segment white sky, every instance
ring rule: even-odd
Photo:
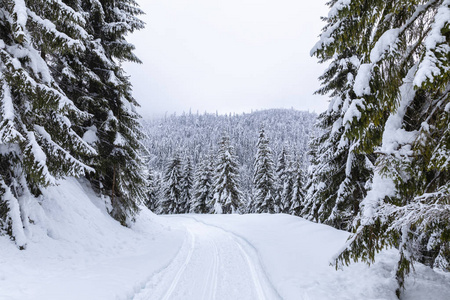
[[[318,64],[317,59],[309,57],[310,50],[317,41],[323,24],[319,17],[327,14],[326,0],[137,0],[146,14],[142,18],[147,24],[145,29],[134,34],[127,39],[138,47],[135,52],[142,61],[142,65],[126,64],[125,68],[133,83],[134,95],[142,107],[140,111],[146,117],[191,111],[228,113],[233,112],[238,113],[267,108],[291,108],[321,112],[327,107],[327,98],[323,96],[316,96],[312,93],[319,88],[318,78],[326,66]]]

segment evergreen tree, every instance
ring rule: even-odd
[[[178,154],[174,154],[176,155],[168,162],[164,178],[164,187],[163,196],[159,205],[159,213],[164,214],[175,214],[184,213],[185,205],[182,198],[182,163],[180,158]]]
[[[104,1],[92,0],[83,0],[80,5],[86,17],[86,32],[91,37],[86,44],[84,53],[82,57],[71,57],[74,72],[69,72],[67,67],[62,73],[76,74],[71,78],[61,78],[62,82],[70,80],[65,86],[66,91],[71,94],[76,105],[82,110],[89,113],[93,116],[78,128],[79,132],[93,136],[90,140],[99,153],[90,163],[96,171],[88,176],[93,186],[103,195],[109,196],[111,209],[110,214],[124,225],[133,220],[134,216],[138,211],[139,204],[144,202],[146,197],[146,185],[145,168],[141,156],[143,149],[140,141],[143,137],[138,120],[139,116],[136,111],[137,103],[131,93],[131,83],[120,65],[122,61],[141,62],[132,52],[135,47],[124,39],[126,35],[142,28],[144,23],[135,17],[142,13],[134,0],[108,0]],[[77,64],[82,61],[86,68],[80,70]]]
[[[278,212],[283,213],[290,213],[291,206],[293,195],[293,191],[295,179],[295,170],[294,165],[290,156],[285,148],[283,148],[278,157],[278,161],[276,173],[277,175],[277,200]]]
[[[310,170],[314,172],[308,178],[317,184],[306,184],[313,189],[306,192],[305,207],[302,213],[305,218],[328,224],[340,229],[350,230],[353,221],[359,211],[359,205],[366,194],[365,185],[371,180],[372,170],[369,163],[375,159],[357,149],[364,146],[352,133],[353,128],[351,124],[353,118],[357,117],[361,104],[354,90],[355,78],[363,56],[364,45],[354,41],[353,36],[345,36],[349,43],[338,43],[344,37],[335,29],[339,26],[345,32],[357,32],[362,35],[370,35],[371,23],[367,23],[363,28],[353,27],[358,20],[359,16],[350,14],[342,19],[336,18],[334,9],[325,20],[327,24],[322,33],[321,39],[312,50],[311,54],[318,56],[322,62],[331,60],[330,65],[320,78],[322,82],[322,88],[316,92],[323,95],[329,94],[331,99],[328,109],[319,116],[316,126],[320,129],[321,134],[312,141],[315,145],[315,165]],[[360,1],[357,9],[362,15],[366,15],[367,3]],[[334,7],[340,7],[342,1],[330,1],[330,5]],[[371,128],[375,134],[377,128]],[[335,39],[335,43],[330,39]]]
[[[229,137],[225,135],[219,143],[219,150],[214,173],[214,189],[213,198],[211,201],[212,213],[221,214],[239,213],[242,205],[242,195],[239,186],[239,178],[237,158],[234,153],[234,149],[230,143]]]
[[[185,159],[185,162],[183,168],[181,186],[182,190],[181,191],[181,205],[183,206],[182,211],[183,213],[187,213],[190,211],[191,203],[192,199],[191,194],[193,183],[192,173],[193,171],[190,157],[188,155]]]
[[[283,197],[282,196],[287,176],[287,155],[285,147],[284,146],[278,156],[276,170],[276,180],[275,182],[276,194],[275,198],[276,212],[279,213],[283,211],[283,204],[282,206],[283,201]]]
[[[213,167],[213,163],[212,159],[207,157],[200,161],[198,165],[196,170],[193,191],[194,191],[192,204],[191,205],[191,212],[203,214],[210,213],[212,208],[210,206],[213,195],[212,178]]]
[[[306,179],[305,190],[305,194],[303,204],[303,209],[301,213],[302,217],[312,220],[318,220],[318,205],[320,204],[315,201],[314,196],[317,192],[319,188],[320,190],[324,184],[319,176],[316,176],[317,172],[317,168],[320,168],[319,161],[318,148],[320,145],[319,139],[315,138],[311,138],[308,154],[310,164],[307,170]]]
[[[257,151],[254,162],[254,171],[253,182],[254,186],[253,207],[255,213],[275,213],[276,209],[275,198],[276,194],[274,186],[275,179],[274,178],[274,165],[272,157],[272,152],[269,146],[269,142],[265,135],[264,129],[261,129],[259,133],[259,137],[257,145]]]
[[[304,195],[303,183],[304,185],[303,170],[303,164],[299,160],[295,160],[293,164],[291,174],[291,178],[293,178],[292,186],[291,199],[290,203],[289,212],[294,215],[300,215],[303,209]]]
[[[252,214],[256,212],[256,201],[254,201],[254,198],[253,191],[249,191],[251,192],[243,193],[243,200],[244,198],[242,212],[245,213]]]
[[[158,207],[160,187],[161,183],[161,181],[159,177],[155,172],[155,171],[150,169],[149,171],[148,180],[147,178],[148,186],[147,199],[145,203],[146,207],[149,208],[152,212],[156,212]]]
[[[83,176],[84,171],[94,171],[84,163],[81,158],[95,155],[96,151],[86,143],[74,129],[73,125],[86,119],[90,116],[79,110],[58,85],[50,69],[51,65],[44,54],[50,52],[54,55],[73,54],[82,49],[83,17],[68,6],[60,2],[37,1],[27,2],[19,1],[2,1],[0,8],[0,231],[8,232],[20,248],[24,248],[26,244],[25,232],[32,220],[28,214],[30,210],[21,199],[39,195],[43,187],[55,184],[57,179],[66,176]]]
[[[343,263],[361,259],[370,263],[374,261],[376,253],[387,246],[395,246],[400,252],[396,275],[400,288],[404,286],[404,276],[410,272],[413,261],[419,261],[431,266],[447,268],[450,260],[449,185],[450,180],[448,158],[450,153],[448,129],[450,93],[449,72],[450,46],[450,0],[424,1],[353,1],[330,1],[331,11],[327,20],[328,24],[317,47],[312,51],[323,61],[345,55],[345,49],[355,49],[359,61],[353,73],[352,94],[354,101],[350,104],[345,119],[346,136],[352,141],[352,150],[355,156],[363,155],[367,158],[376,158],[373,179],[370,185],[364,185],[369,191],[360,205],[361,210],[354,222],[354,232],[348,242],[347,246],[338,258],[338,262]],[[331,83],[331,78],[327,78],[324,84]],[[340,89],[336,87],[332,90],[336,92]]]

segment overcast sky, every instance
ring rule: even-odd
[[[141,105],[141,113],[146,117],[158,116],[167,113],[198,112],[240,113],[258,109],[277,108],[291,108],[321,112],[327,107],[327,97],[316,96],[312,93],[319,88],[318,78],[324,69],[325,65],[319,65],[316,58],[311,58],[309,52],[317,41],[323,24],[319,18],[327,14],[326,0],[137,0],[146,14],[142,18],[147,24],[145,29],[134,34],[127,39],[137,47],[135,52],[144,64],[126,64],[125,69],[131,77],[135,97]]]

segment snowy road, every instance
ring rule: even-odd
[[[144,288],[135,295],[134,300],[159,299],[167,300],[172,299],[194,300],[231,299],[280,299],[266,275],[255,252],[247,242],[239,237],[218,227],[209,225],[188,217],[184,217],[182,222],[186,229],[187,233],[184,243],[179,252],[171,264],[151,278]]]

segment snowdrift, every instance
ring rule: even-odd
[[[37,205],[31,215],[33,224],[26,231],[28,241],[26,250],[21,251],[5,236],[0,236],[0,300],[55,299],[75,300],[84,299],[128,299],[147,282],[150,277],[165,267],[176,254],[183,241],[184,231],[173,228],[162,220],[155,222],[155,215],[144,209],[132,229],[123,227],[108,215],[102,200],[94,195],[88,186],[75,179],[59,181],[59,186],[47,188],[40,201],[41,205]]]

